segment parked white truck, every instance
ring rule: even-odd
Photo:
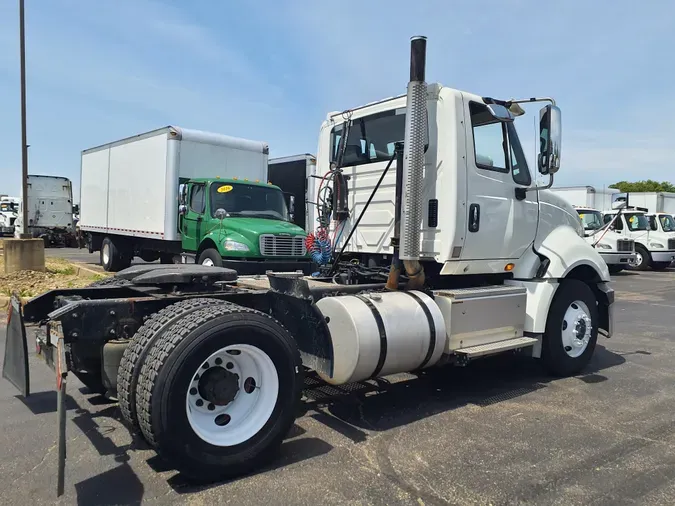
[[[610,228],[622,237],[633,240],[635,244],[636,260],[631,266],[637,270],[645,270],[651,267],[654,270],[666,270],[675,259],[675,234],[652,228],[647,208],[637,207],[632,206],[632,194],[629,194],[627,205],[622,211],[620,216],[616,218],[617,210],[608,210],[603,213],[605,223],[610,225]]]
[[[516,100],[502,101],[425,82],[426,38],[412,39],[409,94],[329,116],[321,127],[317,160],[322,186],[332,187],[334,200],[323,196],[319,214],[331,216],[345,236],[334,241],[345,246],[311,279],[299,273],[269,273],[267,277],[238,277],[234,270],[196,265],[140,265],[121,271],[105,286],[49,292],[28,302],[22,310],[19,298],[11,300],[4,374],[26,394],[28,382],[24,321],[45,323],[50,331],[38,338],[38,347],[57,371],[59,396],[59,453],[62,464],[65,457],[65,379],[68,371],[119,400],[122,415],[170,465],[194,481],[211,481],[252,471],[272,459],[299,412],[306,368],[313,369],[324,382],[339,385],[447,364],[463,365],[486,355],[512,351],[539,358],[553,375],[575,375],[591,361],[598,334],[612,335],[614,294],[605,262],[585,240],[578,214],[565,200],[534,184],[512,121],[523,111]],[[538,172],[551,178],[560,167],[561,111],[551,102],[540,113]],[[520,102],[547,101],[551,99],[527,99]],[[63,491],[62,465],[58,482]]]
[[[21,199],[4,195],[0,197],[0,236],[13,236],[15,231],[15,222],[18,216],[18,213],[20,200]]]
[[[77,242],[73,220],[73,213],[77,211],[77,206],[73,206],[72,183],[68,178],[58,176],[29,174],[27,182],[27,198],[22,197],[15,225],[15,236],[19,237],[23,224],[23,217],[22,213],[23,205],[27,205],[28,226],[26,231],[35,238],[42,238],[47,246],[75,246]]]
[[[630,192],[630,205],[637,207],[647,209],[649,222],[651,231],[658,232],[665,234],[669,237],[675,237],[675,193],[663,192]]]
[[[239,272],[262,274],[268,270],[309,270],[309,261],[306,255],[304,229],[293,224],[283,192],[268,181],[268,144],[216,134],[170,126],[82,151],[81,168],[81,213],[78,225],[85,238],[90,252],[100,252],[100,264],[108,271],[118,271],[129,266],[134,255],[151,262],[173,263],[179,255],[184,262],[236,268]]]
[[[606,228],[601,209],[611,209],[614,196],[619,194],[619,190],[613,189],[606,189],[598,190],[591,186],[574,186],[572,187],[558,187],[551,189],[552,192],[562,197],[576,209],[582,223],[586,240],[595,248],[608,266],[610,273],[617,273],[635,263],[636,259],[634,240],[621,236],[614,229]]]

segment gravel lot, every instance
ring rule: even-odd
[[[365,396],[345,395],[324,402],[308,401],[306,414],[298,419],[276,463],[254,475],[200,489],[186,485],[175,472],[165,468],[143,443],[132,438],[120,421],[117,406],[87,393],[73,376],[69,381],[67,478],[63,504],[234,504],[238,505],[395,504],[531,504],[562,505],[675,504],[675,335],[675,271],[619,274],[614,283],[617,294],[615,338],[601,338],[590,368],[578,377],[553,380],[541,374],[536,361],[503,357],[477,362],[464,369],[448,368],[383,387],[379,393]],[[0,474],[3,484],[0,504],[54,504],[56,480],[56,416],[53,372],[31,355],[32,397],[22,401],[8,382],[0,380]]]

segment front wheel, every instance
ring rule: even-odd
[[[652,262],[651,266],[652,270],[658,271],[662,271],[667,269],[671,264],[671,262]]]
[[[156,340],[145,359],[138,378],[136,400],[138,421],[146,440],[153,445],[161,456],[192,481],[208,482],[243,474],[264,464],[274,455],[295,419],[303,385],[303,369],[296,343],[280,323],[264,313],[231,304],[209,306],[191,313],[179,319]]]
[[[623,265],[615,264],[611,264],[613,265],[608,265],[608,269],[611,275],[612,274],[616,274],[624,270],[625,266]]]
[[[222,267],[223,263],[222,257],[219,252],[215,249],[211,248],[206,248],[200,255],[198,259],[197,263],[207,266],[211,266]]]
[[[648,269],[651,263],[651,257],[647,249],[639,245],[636,244],[635,248],[636,256],[635,263],[631,267],[632,269],[640,271],[644,271]]]
[[[545,334],[543,339],[541,356],[548,371],[557,376],[567,376],[576,374],[588,364],[593,354],[596,345],[598,330],[599,316],[596,297],[589,286],[579,280],[563,280],[558,288],[551,305],[548,316]]]

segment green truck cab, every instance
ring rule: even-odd
[[[306,250],[305,242],[306,234],[302,228],[292,222],[294,199],[290,198],[287,205],[287,198],[280,188],[271,184],[245,180],[213,178],[196,178],[181,182],[178,228],[182,238],[183,262],[191,260],[203,265],[222,266],[235,269],[241,274],[264,274],[267,270],[284,271],[301,270],[308,274],[311,269],[311,262]]]

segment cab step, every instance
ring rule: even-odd
[[[453,350],[456,354],[465,356],[467,358],[475,358],[483,356],[526,347],[532,346],[538,342],[538,339],[524,336],[516,338],[464,348]]]

